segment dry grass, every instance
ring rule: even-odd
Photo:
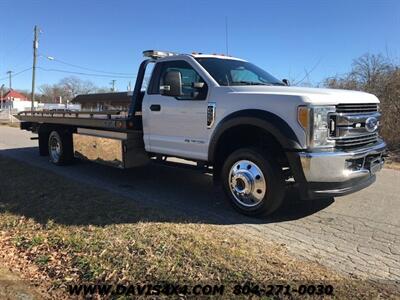
[[[20,127],[20,123],[18,122],[0,122],[0,126],[6,126],[18,128]]]
[[[29,285],[26,281],[22,281],[20,277],[16,275],[11,273],[5,269],[0,266],[0,299],[13,299],[17,298],[22,299],[40,299],[41,297],[40,293],[37,292],[36,289]]]
[[[400,163],[398,162],[388,162],[386,163],[385,164],[385,168],[397,170],[400,170]]]
[[[400,150],[395,151],[393,150],[389,151],[388,152],[388,157],[386,158],[385,167],[391,169],[400,170]]]
[[[293,258],[288,254],[283,246],[249,238],[229,226],[222,226],[197,223],[188,223],[183,219],[172,214],[151,209],[140,208],[131,201],[101,190],[79,184],[45,171],[0,156],[0,262],[9,266],[40,287],[44,295],[49,298],[58,298],[66,295],[64,288],[68,283],[96,282],[117,283],[179,283],[194,284],[199,283],[226,284],[241,283],[248,281],[263,284],[285,282],[297,283],[304,282],[333,284],[337,298],[353,298],[390,297],[392,292],[385,287],[378,287],[362,280],[342,276],[317,264]]]

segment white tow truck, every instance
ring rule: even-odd
[[[282,204],[287,186],[297,187],[300,196],[304,199],[345,195],[367,187],[375,181],[375,173],[382,168],[386,145],[377,132],[380,124],[379,100],[373,95],[364,92],[288,86],[287,81],[282,82],[260,68],[242,59],[222,55],[186,54],[150,50],[144,52],[145,59],[140,65],[129,111],[72,112],[68,111],[25,111],[16,116],[21,122],[21,128],[38,134],[40,155],[49,155],[52,163],[59,165],[70,163],[75,156],[123,168],[129,168],[145,164],[151,160],[162,161],[170,157],[177,157],[196,162],[199,169],[212,173],[216,182],[221,184],[228,198],[235,208],[247,215],[269,215]],[[143,85],[146,69],[150,64],[154,64],[148,87],[143,91]]]

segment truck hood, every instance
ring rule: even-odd
[[[305,103],[327,105],[335,105],[341,103],[379,103],[378,98],[374,95],[368,93],[356,91],[344,90],[336,89],[314,88],[287,86],[230,86],[231,92],[235,94],[260,95],[284,95],[300,97]]]

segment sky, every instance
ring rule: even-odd
[[[134,86],[135,75],[142,58],[142,50],[159,49],[183,53],[199,52],[208,53],[226,53],[226,27],[229,54],[253,62],[278,78],[287,78],[294,82],[317,84],[327,77],[348,72],[354,59],[366,53],[383,54],[398,62],[400,55],[400,0],[339,0],[269,1],[265,0],[197,1],[186,1],[170,0],[166,1],[78,0],[59,1],[55,0],[0,0],[0,84],[8,84],[6,71],[14,71],[13,88],[30,90],[32,77],[32,42],[34,25],[40,26],[38,67],[36,86],[55,83],[73,73],[88,73],[74,75],[83,79],[93,81],[97,86],[110,88],[110,80],[115,79],[117,90],[125,91],[130,80]],[[52,62],[46,56],[55,57]]]

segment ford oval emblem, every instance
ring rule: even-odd
[[[365,125],[365,129],[369,132],[374,132],[378,127],[378,121],[376,117],[370,117],[366,120]]]

